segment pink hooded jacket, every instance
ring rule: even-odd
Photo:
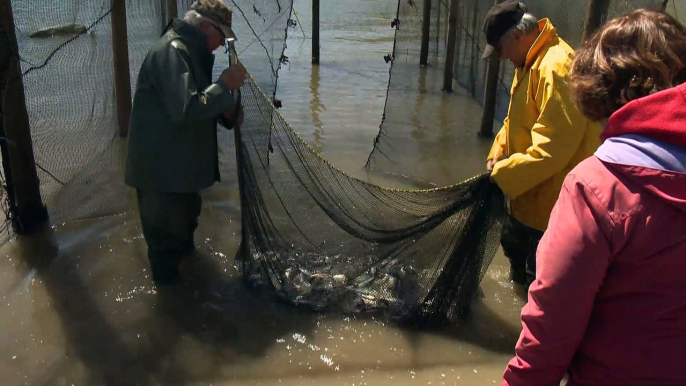
[[[568,175],[537,253],[537,276],[529,291],[529,300],[522,313],[523,330],[516,348],[516,355],[505,371],[503,384],[512,386],[559,385],[565,373],[569,374],[568,385],[686,385],[686,84],[631,102],[613,114],[603,134],[604,142],[594,156],[582,162]]]

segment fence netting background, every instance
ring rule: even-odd
[[[418,191],[385,189],[350,177],[316,154],[281,117],[273,103],[290,23],[293,2],[286,0],[227,0],[234,9],[234,29],[239,36],[238,55],[252,76],[241,91],[246,115],[243,127],[235,132],[235,143],[226,131],[220,131],[220,165],[238,161],[238,175],[223,178],[239,178],[243,232],[237,263],[248,282],[270,286],[284,299],[320,310],[350,311],[389,310],[394,317],[416,321],[449,320],[464,315],[497,248],[503,208],[503,197],[484,175],[444,188]],[[118,214],[133,209],[134,191],[123,184],[123,164],[126,148],[126,139],[119,138],[115,109],[110,0],[85,1],[71,0],[51,4],[26,0],[12,0],[28,110],[43,199],[54,225]],[[126,4],[132,91],[144,56],[166,26],[166,2],[127,0]],[[51,37],[30,37],[34,33],[50,27],[72,25]],[[229,64],[226,55],[216,53],[215,77]],[[432,51],[439,55],[442,35],[436,30]],[[190,0],[177,2],[180,17],[189,8]],[[8,226],[2,243],[12,238]],[[73,32],[78,25],[85,27],[86,33]]]
[[[132,191],[123,185],[122,175],[126,141],[118,137],[113,84],[114,84],[111,27],[111,2],[107,0],[88,1],[68,0],[53,4],[26,0],[13,0],[12,4],[35,155],[41,184],[41,194],[54,224],[121,213],[128,208]],[[277,73],[285,43],[287,23],[291,12],[291,2],[282,0],[283,6],[275,6],[278,2],[262,0],[232,2],[236,13],[235,28],[241,32],[243,46],[241,56],[261,88],[271,95],[276,91]],[[138,1],[126,0],[131,86],[134,91],[139,68],[148,50],[161,35],[166,25],[166,2],[162,0]],[[37,32],[57,26],[83,26],[88,30],[83,34],[70,32],[71,28],[63,28],[63,32],[50,37],[30,37]],[[220,71],[227,66],[226,56],[217,55],[215,70]],[[188,10],[191,0],[178,0],[180,18]],[[9,227],[5,226],[4,241],[11,237]]]
[[[450,6],[450,0],[431,0],[431,45],[428,67],[420,70],[419,66],[424,0],[399,0],[398,17],[400,28],[396,31],[395,58],[390,71],[389,95],[385,117],[367,164],[370,169],[419,180],[428,174],[415,160],[421,159],[431,152],[413,144],[416,134],[414,127],[398,130],[406,122],[413,126],[422,126],[422,136],[427,138],[444,136],[438,143],[445,143],[445,137],[464,137],[467,130],[469,135],[476,136],[480,123],[480,113],[479,106],[483,106],[487,62],[480,57],[486,44],[482,23],[487,12],[494,4],[494,0],[460,0],[457,18],[457,39],[453,69],[455,92],[458,96],[469,95],[475,103],[470,115],[456,117],[448,134],[439,132],[447,130],[444,123],[429,121],[432,114],[430,106],[422,106],[421,111],[429,113],[418,117],[417,101],[409,101],[401,97],[405,90],[411,89],[425,95],[440,93],[446,52]],[[538,18],[549,18],[562,38],[575,48],[580,44],[589,0],[554,1],[546,0],[524,0],[530,12]],[[494,132],[498,131],[508,111],[510,89],[515,68],[505,60],[501,64],[497,90]],[[639,8],[647,7],[658,10],[665,0],[610,0],[607,18],[613,18]],[[686,1],[668,1],[667,12],[683,21],[686,16]],[[484,145],[476,143],[472,148],[484,152]],[[461,146],[455,152],[469,151],[469,147]],[[441,184],[446,181],[424,181]],[[461,99],[456,103],[467,103]],[[453,177],[464,177],[459,173]],[[468,171],[478,173],[477,169]],[[471,138],[462,140],[475,141]]]

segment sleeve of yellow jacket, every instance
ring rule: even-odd
[[[489,160],[496,159],[502,155],[506,154],[507,138],[507,127],[509,123],[509,119],[506,117],[500,130],[496,136],[494,142],[490,151],[487,158],[487,162]]]
[[[588,122],[575,107],[572,101],[568,85],[564,78],[551,69],[543,73],[537,90],[528,90],[534,94],[540,112],[536,122],[531,130],[532,144],[524,153],[514,153],[509,158],[497,163],[492,173],[492,178],[509,198],[513,199],[530,190],[565,168],[579,148],[587,128]]]

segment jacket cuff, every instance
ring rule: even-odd
[[[218,99],[223,112],[229,109],[235,105],[232,91],[228,87],[222,80],[216,82],[211,85],[205,90],[205,96],[210,100]]]
[[[501,190],[506,197],[510,199],[514,199],[518,196],[517,192],[510,188],[507,183],[507,179],[501,174],[502,169],[498,168],[496,162],[496,165],[491,173],[491,177],[495,182]]]
[[[233,123],[231,122],[222,115],[222,116],[219,117],[219,124],[228,130],[234,129],[233,128]]]

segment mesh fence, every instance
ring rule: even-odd
[[[463,89],[456,88],[454,93],[448,94],[441,91],[443,86],[443,73],[448,32],[449,12],[446,0],[431,0],[431,14],[428,65],[420,68],[419,64],[422,30],[423,0],[400,0],[398,10],[398,26],[396,30],[392,65],[389,73],[390,77],[387,97],[382,124],[367,163],[368,170],[412,180],[413,183],[428,186],[441,186],[464,180],[484,171],[480,164],[463,161],[480,157],[480,153],[488,150],[465,129],[478,126],[478,107]],[[426,176],[439,174],[440,180],[428,180]],[[460,167],[455,167],[455,162],[460,162]],[[453,158],[450,153],[461,155]],[[441,173],[431,172],[439,169]]]
[[[41,193],[53,223],[58,224],[69,221],[116,214],[126,210],[133,192],[124,185],[122,177],[126,140],[118,137],[115,107],[110,0],[87,1],[73,0],[54,4],[24,0],[13,0],[12,5],[35,155],[41,186]],[[278,69],[285,42],[285,32],[292,5],[290,1],[255,1],[232,1],[236,10],[235,27],[243,44],[241,56],[261,88],[273,96],[276,89]],[[138,72],[148,50],[161,35],[166,27],[166,0],[139,1],[127,0],[126,4],[131,86],[134,91]],[[188,10],[191,0],[179,0],[177,4],[180,17]],[[215,73],[226,67],[228,62],[224,56],[217,56]],[[8,231],[2,235],[4,243],[12,236]]]
[[[462,48],[456,51],[453,74],[459,85],[464,88],[482,105],[485,92],[486,62],[481,59],[481,54],[486,45],[485,35],[482,31],[482,24],[486,13],[495,2],[491,0],[469,0],[460,2],[458,37],[458,45]],[[588,4],[587,0],[566,1],[563,5],[557,2],[542,0],[530,0],[525,2],[530,12],[538,18],[549,18],[562,38],[573,47],[578,47],[581,42]],[[502,121],[507,114],[510,87],[514,73],[514,67],[508,61],[501,63],[496,106],[496,119]],[[663,4],[663,0],[612,0],[609,7],[607,17],[612,18],[625,14],[635,9],[647,7],[657,10]]]
[[[457,33],[453,71],[457,96],[470,95],[472,103],[456,97],[450,103],[470,106],[462,109],[465,114],[448,116],[454,119],[454,124],[450,126],[427,120],[426,116],[431,116],[433,111],[418,120],[412,112],[415,101],[403,101],[400,93],[410,90],[424,94],[439,93],[442,87],[443,70],[447,40],[447,22],[451,0],[432,1],[431,14],[431,54],[428,68],[419,69],[423,0],[400,0],[398,11],[399,28],[396,33],[395,58],[390,72],[389,95],[384,122],[381,126],[367,165],[369,169],[416,179],[428,174],[413,160],[423,159],[425,150],[418,146],[409,145],[414,141],[414,129],[398,130],[404,121],[423,127],[422,138],[440,137],[440,142],[454,146],[453,151],[457,153],[476,151],[487,154],[488,141],[479,142],[465,136],[476,136],[480,123],[480,108],[483,104],[487,62],[480,57],[487,43],[481,26],[486,13],[494,4],[495,0],[462,0],[458,2]],[[589,0],[573,0],[564,2],[543,0],[524,1],[532,14],[539,18],[549,18],[558,31],[559,35],[573,47],[580,45]],[[497,91],[494,132],[498,130],[508,111],[510,90],[514,69],[509,62],[501,62]],[[665,0],[611,0],[607,17],[612,18],[642,7],[659,8]],[[686,2],[670,1],[666,10],[678,18],[686,15]],[[459,142],[446,141],[446,137],[460,138]],[[480,171],[467,166],[467,170],[475,174]],[[424,79],[424,83],[407,80],[416,78]],[[451,178],[466,177],[458,173]],[[465,141],[471,141],[471,146],[465,146]],[[444,184],[445,181],[425,181]],[[450,133],[443,133],[447,129]]]

